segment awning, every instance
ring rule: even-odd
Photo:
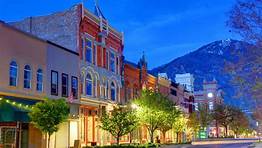
[[[38,102],[37,100],[33,100],[22,98],[15,97],[9,96],[4,96],[3,96],[1,101],[0,99],[0,122],[14,122],[18,121],[23,122],[29,122],[29,118],[28,114],[29,110],[21,107],[19,107],[19,105],[24,106],[31,106],[37,103]],[[11,102],[13,103],[10,103]]]

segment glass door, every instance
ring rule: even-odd
[[[0,127],[0,148],[15,148],[16,146],[16,128],[14,127]]]

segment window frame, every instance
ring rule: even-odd
[[[31,89],[32,87],[31,81],[32,79],[32,70],[30,66],[30,64],[29,66],[28,64],[24,66],[24,85],[23,88],[26,89]],[[29,74],[29,78],[27,79],[25,78],[26,76],[26,72],[30,73]],[[29,87],[26,87],[26,85],[27,83],[25,82],[29,82]],[[26,67],[27,65],[29,69],[26,69]]]
[[[36,78],[36,90],[39,92],[43,92],[43,86],[44,88],[43,83],[45,81],[43,81],[43,71],[40,67],[37,71]],[[42,79],[41,81],[38,81],[38,76],[41,75],[41,79]],[[39,84],[41,84],[41,90],[38,89]],[[41,73],[39,72],[41,69]]]
[[[109,54],[109,70],[114,73],[116,73],[116,53],[112,51],[110,51]],[[113,58],[112,56],[113,54]],[[113,68],[112,66],[113,64]]]
[[[77,99],[78,95],[78,78],[75,76],[71,76],[71,93],[73,93],[73,94],[72,94],[74,99]],[[74,85],[73,81],[76,80],[76,85],[75,92],[76,90],[75,94],[74,96],[74,92],[73,90],[74,88],[73,85]]]
[[[117,88],[114,82],[111,82],[110,89],[110,98],[112,101],[116,101],[117,99],[116,94],[117,96],[116,90],[117,92],[116,88]],[[112,90],[115,90],[113,91],[114,93],[114,97],[112,97]],[[112,86],[113,86],[113,87],[112,88]]]
[[[92,39],[89,38],[85,38],[85,41],[84,46],[85,44],[84,49],[85,53],[84,58],[85,56],[85,61],[89,63],[93,63],[93,55],[94,57],[93,52],[93,43]],[[87,50],[90,50],[90,55],[91,53],[90,58],[91,58],[89,62],[87,59]],[[91,42],[91,46],[89,47],[87,44],[89,40]]]
[[[9,86],[16,87],[17,87],[18,83],[18,72],[19,68],[18,70],[18,65],[16,61],[12,60],[9,65]],[[12,85],[11,82],[12,80],[11,79],[13,78],[11,74],[11,68],[15,68],[16,72],[16,75],[14,79],[15,79],[15,85]],[[15,66],[11,64],[14,63],[15,65]]]
[[[69,91],[68,90],[69,86],[68,88],[69,84],[69,78],[68,74],[62,73],[61,76],[61,93],[62,97],[68,97],[69,95]],[[65,75],[66,81],[66,85],[64,86],[63,82],[63,78]],[[63,93],[63,88],[66,87],[66,94]]]
[[[58,71],[51,70],[51,89],[50,92],[51,90],[51,95],[56,96],[58,96],[59,88],[58,90],[59,78]],[[58,91],[54,92],[52,91],[53,79],[53,75],[52,75],[54,72],[57,76],[56,90]]]
[[[93,96],[93,78],[91,74],[91,73],[88,72],[86,75],[85,80],[85,88],[86,86],[85,90],[85,94],[88,96]],[[90,81],[91,87],[91,92],[90,90],[91,94],[88,94],[88,90],[87,92],[88,88],[87,90],[88,85],[87,84],[89,84]],[[87,75],[90,75],[90,79],[87,79]],[[89,83],[87,83],[87,82],[88,82]]]

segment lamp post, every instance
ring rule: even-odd
[[[257,133],[259,140],[259,142],[261,142],[260,137],[261,132],[260,134],[259,122],[257,120],[256,124],[257,128]]]

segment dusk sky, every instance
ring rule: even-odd
[[[218,40],[230,38],[237,38],[229,32],[230,29],[225,25],[228,17],[228,13],[236,0],[163,0],[159,1],[141,0],[100,0],[99,3],[101,9],[111,25],[118,30],[124,32],[125,42],[124,54],[126,59],[136,63],[140,57],[143,51],[145,51],[149,66],[150,69],[168,62],[176,58],[192,51],[208,43]],[[46,15],[55,12],[65,10],[82,1],[80,0],[0,0],[0,20],[7,22],[19,20],[26,17],[33,16]],[[89,10],[93,11],[94,5],[94,0],[85,0],[84,3]]]

